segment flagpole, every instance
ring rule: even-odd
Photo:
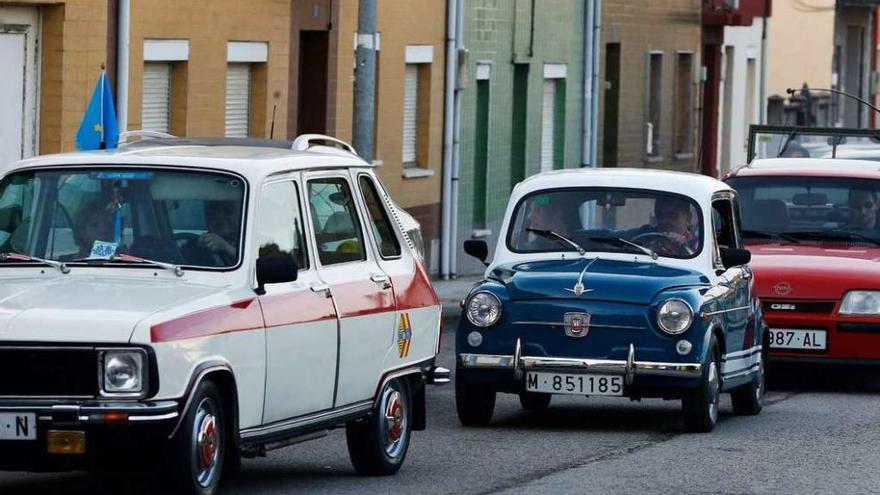
[[[105,67],[102,62],[101,69],[101,74],[99,82],[101,88],[100,111],[101,139],[100,149],[106,149],[106,140],[104,128],[104,80],[106,76]]]

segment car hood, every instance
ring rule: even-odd
[[[119,343],[128,343],[136,324],[146,317],[167,307],[205,296],[220,289],[182,282],[154,281],[140,279],[91,277],[66,275],[51,279],[19,278],[0,278],[0,341]]]
[[[527,300],[545,298],[609,301],[638,304],[649,304],[659,291],[675,287],[700,286],[708,284],[709,280],[699,272],[662,264],[598,259],[591,264],[583,276],[584,293],[577,297],[572,290],[585,266],[594,259],[578,259],[574,260],[553,260],[513,263],[500,265],[492,271],[491,278],[498,280],[506,286],[512,300]]]
[[[837,246],[830,247],[803,245],[760,244],[747,246],[752,254],[750,265],[755,272],[756,284],[759,297],[771,299],[839,299],[849,289],[865,289],[880,288],[880,249],[876,248]]]

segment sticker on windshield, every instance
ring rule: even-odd
[[[100,180],[153,180],[153,172],[137,171],[98,171],[91,174],[93,178]]]
[[[117,243],[96,240],[93,244],[89,257],[89,259],[111,259],[115,255],[118,245]]]

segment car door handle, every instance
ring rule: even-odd
[[[372,274],[370,277],[371,280],[382,287],[383,289],[387,289],[391,288],[391,284],[390,280],[388,276],[383,274]]]
[[[331,293],[330,288],[328,285],[321,283],[317,284],[310,285],[311,290],[316,293],[324,293],[327,298],[331,297]]]

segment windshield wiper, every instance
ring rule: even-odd
[[[743,230],[742,232],[745,237],[768,239],[780,239],[786,241],[797,244],[801,241],[788,233],[784,233],[770,232],[754,230]]]
[[[70,272],[70,268],[63,262],[40,258],[13,252],[7,252],[5,253],[0,253],[0,261],[14,261],[35,262],[44,264],[52,267],[58,269],[61,273],[66,274]]]
[[[126,254],[117,254],[107,258],[84,258],[73,260],[75,262],[95,263],[107,261],[118,262],[125,262],[147,264],[171,271],[178,277],[183,276],[184,272],[183,268],[175,264],[152,260]]]
[[[567,237],[555,232],[548,230],[535,229],[531,228],[525,228],[526,231],[545,237],[549,239],[558,241],[563,244],[574,248],[581,255],[586,254],[586,250],[581,246]]]
[[[831,240],[857,242],[865,242],[880,246],[880,240],[876,239],[857,233],[844,230],[834,229],[829,230],[796,232],[788,232],[787,235],[812,240]]]
[[[644,246],[626,239],[618,237],[600,237],[589,237],[589,240],[601,243],[611,244],[615,243],[631,247],[649,256],[655,260],[659,257],[656,252]]]

